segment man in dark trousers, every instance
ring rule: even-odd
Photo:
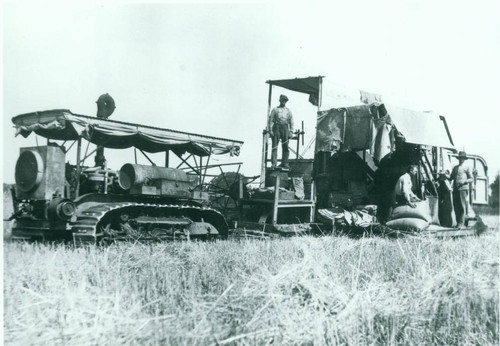
[[[272,152],[271,159],[273,168],[277,167],[277,154],[279,141],[281,141],[283,154],[281,167],[285,168],[289,168],[288,161],[289,153],[288,144],[289,140],[293,135],[293,117],[291,111],[285,105],[289,98],[285,95],[280,95],[279,101],[280,105],[272,109],[269,118],[268,128],[272,141]]]
[[[469,213],[469,185],[474,182],[473,174],[476,172],[471,173],[470,168],[465,166],[464,163],[468,157],[464,151],[460,151],[458,155],[459,164],[454,167],[451,173],[450,179],[453,180],[453,204],[456,216],[457,226],[459,228],[463,227],[466,215]]]
[[[454,211],[453,208],[452,187],[450,179],[450,174],[449,170],[445,170],[438,173],[438,193],[439,203],[438,212],[438,216],[441,226],[448,227],[453,227],[455,223]]]

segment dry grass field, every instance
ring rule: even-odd
[[[172,244],[117,244],[106,247],[73,248],[69,245],[13,243],[4,243],[4,336],[6,345],[110,345],[125,344],[164,345],[323,345],[497,345],[499,336],[499,247],[498,216],[484,218],[488,224],[496,228],[479,237],[450,240],[431,239],[417,236],[398,239],[374,238],[351,239],[343,236],[303,237],[269,240],[233,240],[210,242],[187,242]]]

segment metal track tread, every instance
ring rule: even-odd
[[[70,224],[75,245],[90,244],[96,244],[102,240],[154,240],[163,241],[189,239],[184,233],[178,230],[186,229],[191,223],[201,221],[212,223],[222,237],[227,237],[228,227],[224,217],[219,211],[210,208],[187,205],[165,204],[156,204],[129,202],[122,202],[120,203],[102,204],[93,206],[79,213],[76,220]],[[179,228],[169,234],[160,234],[157,236],[149,234],[139,238],[132,238],[123,234],[118,234],[111,236],[103,231],[103,224],[120,214],[120,212],[126,213],[130,211],[139,215],[137,224],[143,226],[166,225]],[[166,215],[174,214],[174,216],[167,219],[154,216],[162,213]]]

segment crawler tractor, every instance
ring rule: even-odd
[[[19,239],[72,239],[77,243],[95,243],[108,240],[167,240],[174,239],[224,237],[228,235],[228,225],[224,216],[220,211],[209,207],[210,198],[205,179],[208,175],[207,170],[221,165],[209,165],[210,156],[223,154],[238,155],[243,142],[234,140],[147,126],[108,119],[114,109],[114,100],[106,94],[99,97],[97,117],[75,114],[68,110],[60,109],[17,115],[12,120],[18,133],[27,138],[32,132],[47,139],[46,145],[21,148],[15,170],[14,207],[12,237]],[[106,148],[119,149],[133,148],[135,155],[134,163],[125,163],[118,171],[108,167],[104,152]],[[155,164],[147,154],[165,152],[165,167]],[[76,145],[76,164],[67,163],[69,152]],[[142,153],[152,165],[137,164],[137,153]],[[171,152],[176,155],[180,164],[174,168],[169,166]],[[95,153],[95,166],[86,166],[85,161]],[[87,145],[83,151],[85,141]]]

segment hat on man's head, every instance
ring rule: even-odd
[[[282,94],[282,96],[281,94],[279,99],[281,100],[284,99],[284,100],[287,101],[289,100],[287,96]]]
[[[466,159],[467,157],[467,155],[465,151],[459,151],[458,156],[458,158],[462,158]]]

